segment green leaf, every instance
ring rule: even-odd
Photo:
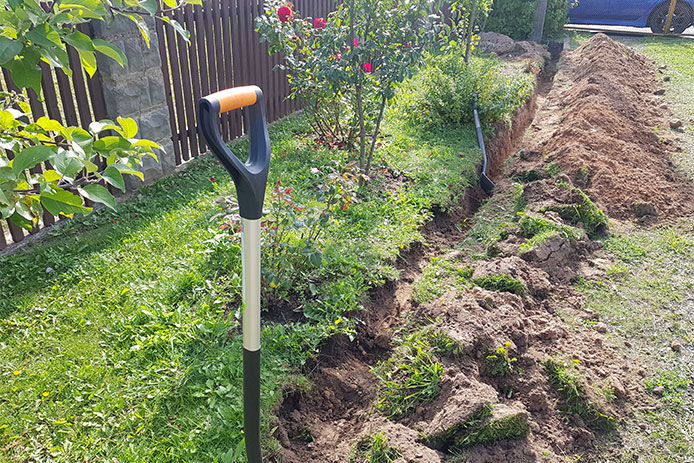
[[[165,5],[170,8],[176,8],[177,6],[177,1],[175,0],[164,0]]]
[[[133,147],[140,147],[156,149],[162,149],[160,145],[153,141],[145,139],[142,139],[138,140],[133,143]]]
[[[100,151],[127,150],[132,148],[132,144],[126,139],[122,137],[118,136],[107,136],[97,140],[93,145],[94,149]],[[117,129],[120,130],[120,127]]]
[[[82,195],[91,201],[101,203],[113,210],[115,210],[116,206],[116,202],[113,196],[104,186],[96,184],[90,184],[78,189],[78,190]]]
[[[100,39],[94,39],[93,41],[94,49],[99,52],[113,59],[117,62],[123,67],[127,66],[128,61],[126,56],[119,48],[108,42],[104,40]]]
[[[80,160],[72,155],[68,155],[65,153],[60,153],[54,157],[53,161],[53,165],[56,170],[61,173],[64,177],[73,178],[85,167]]]
[[[52,169],[47,169],[49,170],[44,171],[42,175],[43,175],[44,179],[47,183],[50,183],[62,179],[62,175],[61,175],[56,171]]]
[[[41,94],[41,83],[42,73],[38,63],[41,56],[37,50],[25,47],[22,53],[23,55],[21,58],[12,60],[6,63],[4,67],[10,70],[13,82],[20,88],[30,88],[34,89],[38,96]]]
[[[151,46],[150,45],[150,40],[149,29],[147,25],[142,16],[138,14],[130,13],[131,14],[125,14],[126,18],[127,17],[135,23],[140,31],[142,36],[146,43],[147,47]]]
[[[123,177],[120,171],[112,165],[106,168],[101,175],[104,180],[108,183],[124,192],[125,190],[125,185]]]
[[[81,11],[85,10],[90,11],[97,14],[100,17],[108,15],[108,12],[100,0],[63,0],[57,7],[62,10],[67,9],[76,9],[80,10],[80,16],[84,16]]]
[[[142,0],[139,2],[139,6],[140,6],[146,10],[151,16],[153,16],[157,13],[158,7],[158,1],[156,0]]]
[[[22,43],[19,40],[11,39],[4,37],[0,37],[0,64],[3,64],[8,61],[12,59],[20,53],[23,47]]]
[[[33,146],[26,148],[17,154],[13,161],[12,168],[14,174],[16,175],[27,169],[31,168],[42,162],[46,161],[53,154],[54,150],[48,146],[42,145],[37,146]]]
[[[84,69],[90,77],[93,77],[97,69],[97,65],[96,58],[94,52],[78,50],[80,56],[81,64]]]
[[[166,22],[172,26],[176,32],[182,36],[186,42],[189,42],[190,34],[179,22],[166,16],[162,16],[162,20]]]
[[[42,191],[40,197],[41,202],[43,205],[51,214],[56,215],[62,214],[71,218],[74,213],[88,213],[93,209],[82,205],[82,198],[67,191],[56,187],[53,191]]]
[[[36,125],[45,131],[50,131],[63,132],[64,128],[62,124],[58,120],[51,119],[45,116],[43,116],[36,120]]]
[[[77,31],[73,31],[73,32],[63,37],[64,41],[79,51],[94,51],[95,49],[94,45],[91,39],[85,34],[81,32]]]
[[[126,138],[131,138],[136,137],[138,129],[137,124],[132,118],[125,118],[117,117],[117,121],[123,129],[123,136]]]

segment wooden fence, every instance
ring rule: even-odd
[[[72,71],[72,77],[68,77],[62,70],[51,69],[46,63],[40,62],[42,69],[42,99],[39,99],[33,90],[28,90],[29,102],[32,111],[31,120],[34,121],[40,117],[46,115],[65,124],[87,128],[92,121],[105,118],[106,114],[104,98],[99,71],[91,79],[82,69],[78,52],[68,45],[67,50]],[[37,233],[41,228],[54,224],[59,218],[52,215],[46,211],[36,227],[30,233],[8,221],[0,220],[0,251],[10,244],[24,240],[27,235]],[[0,79],[0,88],[7,91],[17,89],[7,70],[3,69]],[[79,30],[86,34],[90,33],[88,25],[80,25]],[[41,167],[37,166],[32,172],[36,173],[41,171]]]
[[[180,165],[206,151],[205,145],[198,135],[196,105],[199,98],[213,92],[234,86],[256,84],[264,90],[268,122],[272,122],[298,109],[297,101],[287,99],[289,87],[285,74],[273,68],[279,63],[279,56],[268,56],[266,43],[261,44],[255,28],[255,18],[264,13],[263,0],[203,0],[203,6],[188,6],[168,14],[190,31],[190,43],[186,42],[169,27],[164,27],[160,21],[156,21],[156,31],[169,113],[169,117],[176,165]],[[33,121],[45,114],[65,124],[87,127],[92,121],[107,118],[107,112],[102,83],[99,71],[90,79],[82,70],[77,52],[68,46],[68,54],[73,72],[71,77],[42,63],[42,80],[43,100],[29,90]],[[61,219],[45,212],[34,230],[28,232],[5,220],[0,220],[0,250],[25,239],[28,234],[33,234]],[[333,7],[333,0],[295,0],[295,8],[301,16],[326,17]],[[228,141],[246,133],[242,112],[234,111],[224,115],[221,120],[221,134]],[[0,89],[15,89],[8,72],[4,70],[0,77]],[[89,25],[81,25],[79,30],[92,36]]]
[[[263,0],[204,0],[202,6],[189,6],[169,14],[191,33],[189,45],[169,28],[157,23],[157,33],[162,64],[162,70],[168,95],[169,114],[176,164],[180,164],[207,151],[197,131],[196,103],[200,97],[228,87],[255,84],[262,88],[265,98],[268,122],[272,122],[298,109],[296,101],[288,100],[289,88],[285,74],[273,69],[279,62],[279,56],[268,56],[267,44],[259,42],[259,35],[255,30],[255,18],[264,13]],[[301,16],[326,17],[332,9],[333,0],[295,0],[295,7]],[[228,141],[245,133],[246,129],[240,111],[223,114],[220,127],[223,138]]]

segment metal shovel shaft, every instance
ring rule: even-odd
[[[248,463],[261,463],[260,428],[260,340],[261,328],[260,305],[261,263],[260,219],[253,220],[242,218],[242,266],[243,278],[242,282],[244,307],[242,319],[243,341],[244,389],[244,429]]]

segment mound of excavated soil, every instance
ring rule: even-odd
[[[694,210],[694,189],[676,169],[669,158],[669,154],[678,148],[666,129],[672,117],[660,96],[663,92],[653,62],[603,34],[598,34],[578,49],[565,55],[544,108],[537,115],[525,143],[522,160],[516,168],[516,173],[528,172],[539,164],[557,163],[561,167],[561,171],[605,208],[609,215],[617,218],[674,217],[690,215]]]

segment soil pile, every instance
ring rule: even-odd
[[[537,166],[555,163],[573,182],[601,204],[611,217],[627,219],[654,219],[658,217],[679,217],[689,215],[694,211],[694,189],[676,169],[667,156],[678,148],[667,130],[671,116],[661,98],[663,91],[653,62],[603,34],[598,34],[576,50],[565,54],[553,88],[548,97],[548,104],[537,114],[521,156],[522,161],[515,168],[516,175],[525,176],[537,170]]]

